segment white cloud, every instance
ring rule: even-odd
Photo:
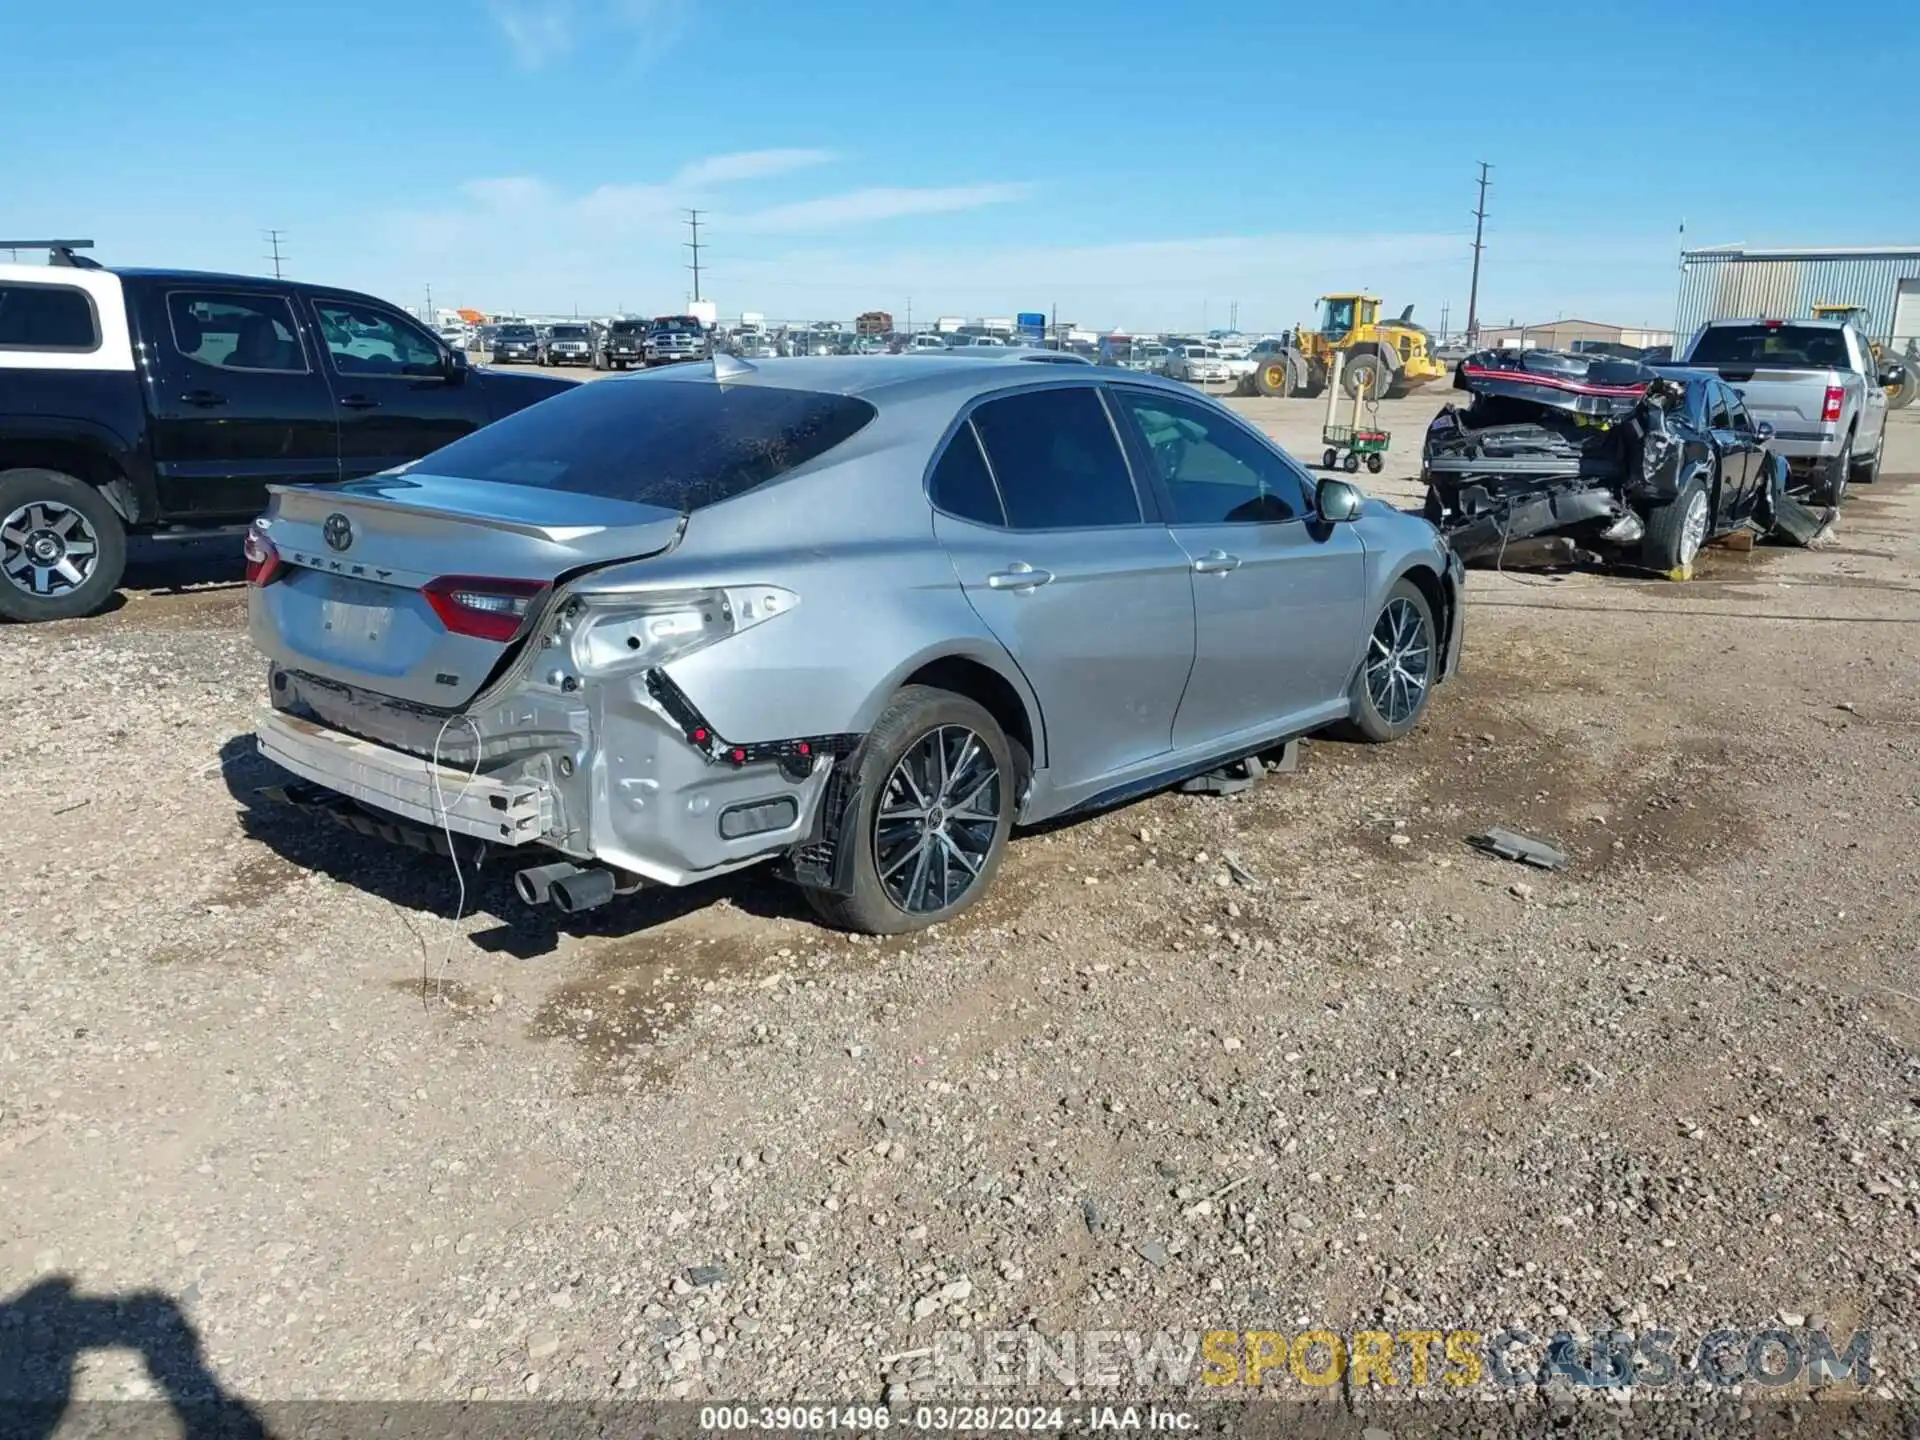
[[[698,188],[773,177],[806,168],[829,163],[837,158],[833,152],[822,149],[798,148],[776,148],[715,156],[688,164],[677,173],[672,184],[688,188]]]
[[[1020,182],[948,187],[875,187],[776,206],[734,218],[732,223],[742,230],[762,233],[837,230],[908,216],[952,213],[1020,200],[1030,193],[1031,187]]]
[[[614,37],[631,48],[635,62],[643,65],[660,57],[683,37],[689,22],[691,0],[488,0],[488,9],[522,69],[538,70],[558,61],[598,36]]]
[[[530,177],[504,177],[471,180],[458,187],[461,194],[481,206],[492,210],[519,211],[535,208],[548,202],[551,193],[543,181]]]
[[[489,10],[512,50],[517,63],[524,69],[539,69],[568,53],[575,45],[573,0],[490,0]]]

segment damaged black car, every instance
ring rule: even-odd
[[[1770,450],[1771,426],[1754,423],[1734,389],[1713,374],[1598,355],[1535,351],[1488,351],[1461,361],[1453,384],[1472,400],[1443,408],[1431,423],[1424,442],[1425,512],[1467,564],[1518,565],[1626,562],[1684,579],[1706,542],[1741,530],[1808,544],[1831,524],[1832,512],[1810,508],[1787,494],[1787,462]]]

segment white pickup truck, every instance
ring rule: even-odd
[[[1886,386],[1900,383],[1904,373],[1901,366],[1878,367],[1867,339],[1849,322],[1838,320],[1721,319],[1708,322],[1697,331],[1676,364],[1714,372],[1734,387],[1755,422],[1771,426],[1770,450],[1786,458],[1794,470],[1808,478],[1821,503],[1838,506],[1849,482],[1870,483],[1878,476],[1888,407]]]

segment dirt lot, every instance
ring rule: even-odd
[[[632,900],[576,925],[518,907],[503,875],[458,892],[448,867],[314,826],[253,794],[274,779],[247,739],[262,680],[230,568],[146,572],[118,611],[92,622],[0,630],[0,743],[11,821],[0,834],[9,994],[0,1028],[0,1295],[21,1295],[0,1334],[17,1376],[51,1387],[81,1299],[147,1295],[92,1343],[164,1345],[139,1327],[179,1306],[219,1383],[245,1397],[700,1396],[899,1399],[916,1380],[907,1353],[944,1328],[1557,1328],[1874,1327],[1876,1382],[1905,1399],[1920,1393],[1906,1326],[1920,1307],[1920,543],[1920,414],[1898,415],[1882,482],[1853,495],[1832,549],[1713,553],[1691,585],[1616,576],[1473,576],[1466,670],[1408,742],[1384,750],[1309,741],[1299,772],[1228,801],[1165,794],[1091,821],[1017,837],[993,897],[967,920],[912,942],[864,943],[818,929],[780,885],[754,877]],[[1550,876],[1477,855],[1463,838],[1495,822],[1562,841],[1575,862]],[[1404,503],[1432,397],[1383,406],[1397,446],[1376,490]],[[79,1395],[152,1393],[133,1350],[104,1347],[79,1359]],[[1318,453],[1319,406],[1302,400],[1236,402],[1303,456]]]

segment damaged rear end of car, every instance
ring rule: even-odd
[[[673,678],[676,668],[759,627],[787,622],[800,596],[746,565],[677,578],[674,557],[708,508],[814,460],[868,423],[873,407],[848,395],[682,383],[663,376],[576,397],[559,414],[540,406],[449,446],[410,469],[339,487],[279,487],[248,539],[251,638],[270,659],[269,706],[257,726],[260,753],[296,777],[277,796],[365,833],[465,860],[506,856],[522,900],[584,911],[644,884],[678,885],[753,863],[801,843],[834,760],[854,737],[809,734],[737,744],[706,719]]]
[[[1428,510],[1466,563],[1569,562],[1641,542],[1648,507],[1674,499],[1688,454],[1686,437],[1672,424],[1673,403],[1685,388],[1634,362],[1559,353],[1502,351],[1473,354],[1460,363],[1453,384],[1473,397],[1466,406],[1446,406],[1431,423],[1424,443],[1423,472],[1429,489]]]
[[[1766,448],[1770,430],[1750,425],[1735,396],[1706,377],[1607,356],[1539,351],[1495,351],[1472,354],[1459,365],[1454,384],[1472,397],[1466,406],[1446,406],[1431,423],[1422,448],[1427,517],[1440,527],[1464,562],[1491,566],[1626,562],[1675,575],[1687,573],[1702,544],[1739,528],[1806,542],[1826,521],[1786,495],[1786,465]]]

